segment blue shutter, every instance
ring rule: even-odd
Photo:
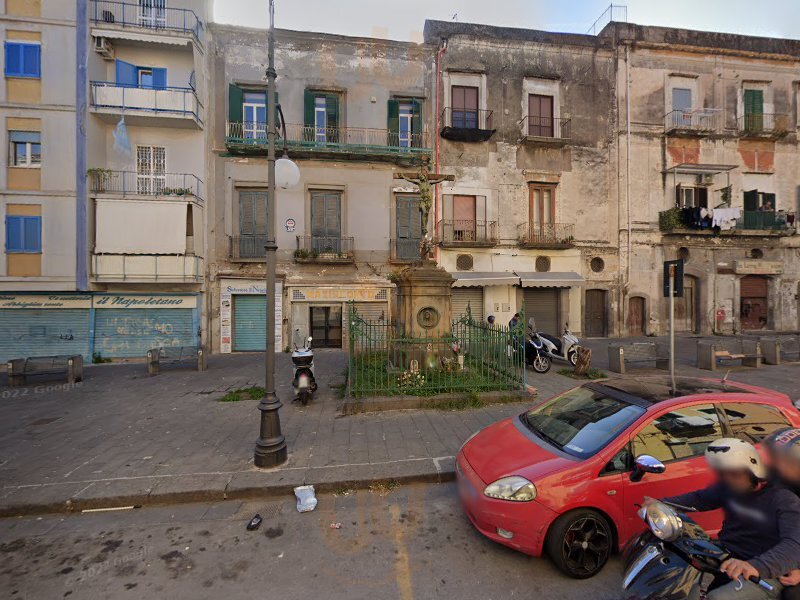
[[[5,42],[5,76],[18,76],[22,75],[22,45],[20,44],[9,42]]]
[[[41,217],[37,216],[24,217],[24,251],[31,253],[41,253]]]
[[[8,215],[6,218],[6,252],[20,252],[24,251],[24,221],[22,216]]]
[[[23,57],[22,66],[23,73],[25,77],[40,78],[40,63],[41,47],[37,44],[26,44],[22,46],[22,55]]]
[[[137,66],[118,59],[116,61],[116,83],[120,85],[138,86],[137,73]]]
[[[156,89],[165,89],[167,86],[167,68],[152,68],[153,78],[153,87]]]

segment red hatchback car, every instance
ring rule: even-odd
[[[712,479],[703,454],[708,443],[721,437],[737,437],[756,444],[776,429],[800,425],[800,413],[785,394],[738,383],[678,378],[675,394],[666,378],[617,379],[588,383],[539,404],[519,416],[505,419],[478,432],[464,443],[455,461],[459,492],[468,517],[481,533],[493,540],[533,556],[547,553],[563,572],[575,578],[588,578],[599,572],[611,554],[644,528],[635,508],[645,496],[662,497],[704,488]],[[696,514],[697,521],[713,534],[722,526],[720,512]],[[667,469],[661,474],[646,473],[637,465],[659,466],[661,462]]]

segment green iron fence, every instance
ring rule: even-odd
[[[359,315],[354,305],[349,303],[347,310],[349,344],[348,393],[356,397],[365,396],[408,395],[425,396],[454,392],[480,392],[524,389],[525,384],[523,319],[517,328],[493,326],[473,320],[470,311],[457,321],[453,322],[450,334],[440,337],[405,337],[398,324],[385,321],[369,321]]]

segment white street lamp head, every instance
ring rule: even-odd
[[[294,187],[300,182],[300,171],[297,165],[285,155],[275,161],[275,183],[278,188],[283,189],[289,189]]]

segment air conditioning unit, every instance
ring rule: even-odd
[[[114,60],[115,54],[113,46],[107,38],[103,37],[94,37],[94,50],[101,56],[106,60]]]
[[[713,183],[713,174],[709,173],[705,173],[698,176],[699,184],[702,185],[712,185]]]

